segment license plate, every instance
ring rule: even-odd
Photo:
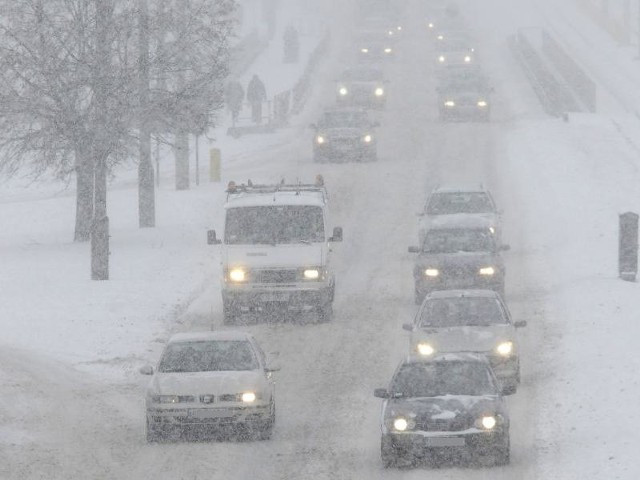
[[[264,293],[266,294],[261,294],[260,299],[265,302],[287,302],[289,299],[289,294],[287,293]]]
[[[425,439],[425,443],[427,447],[458,447],[465,446],[465,439],[461,437],[430,437]]]
[[[223,409],[193,409],[189,411],[189,416],[193,418],[199,418],[203,419],[208,418],[221,418],[233,416],[230,412]]]

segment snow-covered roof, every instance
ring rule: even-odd
[[[460,193],[465,192],[471,193],[472,192],[486,192],[486,190],[481,183],[471,183],[467,184],[449,184],[441,185],[435,188],[432,193],[452,193],[456,192]]]
[[[230,196],[225,206],[226,209],[231,208],[256,206],[279,205],[303,205],[324,207],[325,203],[325,197],[323,193],[319,191],[302,191],[298,192],[288,191],[278,191],[274,192],[250,192],[237,194]]]

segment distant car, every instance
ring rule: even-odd
[[[441,33],[436,36],[436,64],[441,74],[443,67],[454,65],[468,65],[475,62],[476,53],[473,41],[467,35]]]
[[[444,185],[436,187],[430,194],[423,209],[419,214],[418,240],[421,245],[427,230],[432,226],[445,221],[453,221],[470,217],[476,217],[486,220],[490,231],[495,237],[499,245],[502,240],[502,232],[501,217],[490,191],[482,185]]]
[[[313,147],[313,157],[315,162],[336,161],[375,161],[377,157],[377,140],[374,130],[379,124],[372,120],[366,110],[358,108],[336,108],[325,110],[317,124],[312,124],[311,127],[315,130],[312,143]]]
[[[382,70],[376,67],[364,65],[357,65],[345,70],[337,83],[336,100],[338,105],[349,106],[361,106],[367,108],[381,108],[385,106],[387,96],[386,87],[386,82]]]
[[[140,372],[152,376],[146,395],[146,436],[148,443],[161,440],[188,429],[195,431],[204,430],[254,436],[260,439],[268,439],[271,435],[275,421],[275,392],[271,372],[277,370],[267,366],[264,354],[252,336],[244,332],[218,331],[177,334],[170,338],[161,356],[156,371],[150,366],[143,367]]]
[[[490,97],[493,92],[493,88],[489,84],[488,80],[476,65],[460,65],[446,67],[441,74],[439,84],[437,88],[439,117],[444,121],[457,119],[462,120],[472,120],[489,121],[490,117],[491,105]]]
[[[451,459],[459,456],[470,461],[488,459],[492,464],[501,465],[509,464],[510,458],[509,417],[499,384],[487,360],[481,356],[470,354],[442,354],[427,358],[409,357],[398,366],[387,388],[377,388],[373,395],[384,399],[381,418],[381,459],[385,468],[427,457],[438,456]]]
[[[356,47],[357,61],[360,63],[369,63],[382,64],[395,57],[395,40],[383,33],[365,33],[358,36],[355,41]]]
[[[504,298],[505,265],[499,251],[510,249],[508,245],[498,245],[495,236],[491,232],[487,221],[480,218],[467,217],[463,219],[458,218],[442,220],[427,230],[422,245],[409,247],[409,253],[418,253],[413,272],[415,284],[415,302],[420,305],[427,294],[436,290],[469,289],[488,289],[495,290]]]
[[[427,357],[439,353],[462,352],[476,352],[486,356],[503,388],[514,394],[520,382],[520,360],[516,329],[526,326],[526,321],[513,322],[507,306],[496,292],[489,290],[450,290],[432,292],[424,300],[415,318],[413,323],[404,324],[403,328],[411,333],[410,340],[410,353]]]

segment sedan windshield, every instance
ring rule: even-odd
[[[490,297],[454,297],[450,298],[435,298],[427,300],[420,313],[420,327],[431,327],[440,328],[470,326],[486,326],[498,324],[507,324],[508,321],[498,300]]]
[[[225,243],[234,245],[239,244],[285,244],[300,243],[323,242],[325,238],[324,233],[323,208],[315,206],[281,205],[279,206],[264,206],[231,208],[227,210],[225,230]]]
[[[429,215],[455,214],[464,213],[476,214],[481,213],[495,213],[494,205],[489,196],[486,192],[447,192],[445,193],[434,193],[430,198],[425,212]]]
[[[426,236],[422,248],[422,252],[427,253],[440,253],[445,254],[463,252],[495,252],[496,249],[493,237],[488,229],[438,229],[429,231]]]
[[[432,397],[448,395],[467,395],[471,396],[490,395],[496,393],[496,387],[489,372],[488,367],[480,363],[450,361],[452,362],[438,362],[423,364],[416,363],[403,365],[393,378],[390,389],[392,396],[397,397]]]
[[[361,128],[369,126],[370,122],[365,111],[336,111],[334,112],[326,112],[323,116],[320,122],[320,126],[324,128]]]
[[[259,369],[259,365],[250,343],[246,341],[196,341],[192,342],[183,342],[168,344],[159,364],[158,371],[164,373],[193,372],[228,371],[242,371]]]

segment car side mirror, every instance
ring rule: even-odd
[[[140,373],[144,375],[153,375],[154,371],[153,367],[150,365],[143,365],[139,370]]]
[[[518,321],[514,323],[514,327],[517,328],[522,328],[527,326],[527,321],[523,320],[522,321]]]
[[[386,388],[376,388],[374,391],[374,397],[379,398],[385,398],[383,399],[389,398],[389,394]]]
[[[271,373],[276,372],[281,370],[281,366],[278,364],[272,364],[265,367],[265,372],[267,373]]]
[[[220,239],[217,239],[216,232],[215,230],[209,230],[207,233],[207,243],[210,245],[220,244],[222,243]]]
[[[510,245],[506,244],[502,244],[499,246],[499,250],[502,251],[506,251],[510,250]]]
[[[343,232],[342,227],[334,227],[332,236],[329,239],[330,242],[341,242],[343,239]]]
[[[411,253],[420,253],[420,247],[416,246],[411,246],[409,247],[408,248],[408,252]]]
[[[516,386],[508,384],[501,386],[501,395],[504,396],[508,396],[512,395],[516,393]]]
[[[409,323],[404,323],[402,326],[403,330],[405,330],[411,332],[413,331],[413,324]]]

